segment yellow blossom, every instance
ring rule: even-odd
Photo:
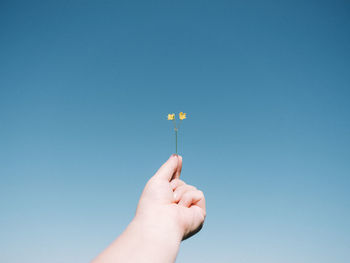
[[[168,120],[174,120],[175,116],[174,112],[173,114],[168,114]]]
[[[180,112],[179,115],[180,120],[186,119],[186,113]]]

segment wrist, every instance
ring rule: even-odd
[[[161,263],[174,263],[178,252],[182,237],[170,224],[165,224],[148,221],[141,217],[136,216],[131,222],[124,233],[124,237],[132,242],[139,251],[139,255],[144,262]],[[138,263],[138,260],[134,261]]]
[[[150,237],[162,241],[166,241],[175,244],[180,244],[182,240],[183,234],[178,225],[176,221],[171,218],[157,214],[156,217],[149,218],[145,216],[136,215],[131,222],[129,226],[136,229],[141,232],[144,236],[146,238]]]

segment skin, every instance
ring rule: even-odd
[[[122,234],[91,263],[110,263],[115,262],[136,263],[170,263],[175,262],[181,241],[197,233],[202,227],[206,216],[205,199],[203,193],[192,186],[187,184],[179,179],[182,167],[182,157],[178,155],[172,155],[159,169],[156,173],[147,183],[140,198],[134,218]]]

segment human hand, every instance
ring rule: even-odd
[[[135,217],[123,233],[92,262],[97,263],[109,263],[116,262],[139,263],[171,263],[175,262],[179,247],[181,241],[193,235],[199,231],[203,225],[206,214],[204,194],[192,186],[188,185],[179,179],[182,167],[182,157],[177,155],[172,155],[161,167],[152,178],[148,181],[140,198]]]
[[[197,190],[194,186],[188,185],[183,181],[179,179],[182,167],[182,157],[178,155],[172,155],[159,169],[153,177],[148,181],[140,198],[136,213],[135,220],[151,228],[166,231],[166,234],[175,236],[181,240],[183,240],[197,233],[201,228],[204,222],[206,214],[205,199],[202,191]]]

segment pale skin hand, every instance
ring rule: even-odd
[[[182,167],[182,157],[177,155],[172,155],[160,168],[152,178],[148,181],[140,198],[135,217],[124,232],[104,251],[92,262],[95,263],[110,263],[114,262],[137,263],[170,263],[175,262],[176,257],[181,241],[197,233],[201,228],[204,222],[206,214],[205,201],[203,193],[179,179]]]

